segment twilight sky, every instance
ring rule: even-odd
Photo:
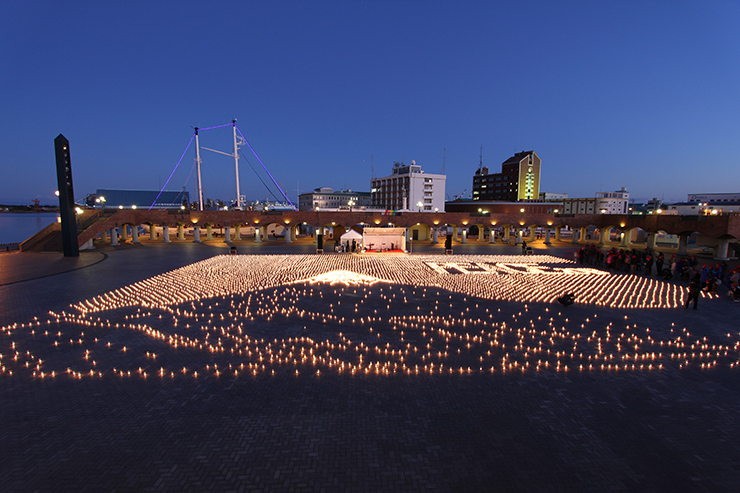
[[[189,1],[57,2],[49,1],[0,2],[0,83],[2,162],[0,169],[0,203],[56,202],[53,139],[61,132],[70,140],[75,194],[79,198],[100,188],[159,189],[173,170],[197,126],[206,127],[230,122],[233,118],[261,159],[291,197],[321,186],[369,191],[371,175],[387,176],[394,161],[416,161],[427,173],[441,173],[446,148],[447,195],[469,194],[482,145],[484,164],[495,173],[512,153],[534,149],[542,159],[541,190],[584,197],[625,187],[637,201],[659,196],[667,201],[685,200],[687,193],[740,191],[740,1],[380,1]],[[203,151],[203,178],[206,197],[231,199],[235,196],[233,159]],[[187,188],[195,198],[194,149],[190,148],[168,186],[169,191]],[[241,189],[249,200],[271,197],[249,164],[240,160]],[[201,132],[201,145],[231,152],[231,130],[227,128]],[[245,154],[259,172],[259,164],[246,149]]]

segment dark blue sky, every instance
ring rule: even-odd
[[[393,161],[417,161],[427,173],[440,173],[446,148],[447,193],[451,197],[470,190],[483,145],[483,164],[496,171],[513,152],[534,149],[542,159],[541,191],[564,192],[577,198],[626,187],[636,199],[686,200],[686,193],[740,191],[740,2],[618,1],[419,2],[395,1],[109,2],[1,2],[0,7],[0,76],[2,164],[0,202],[29,203],[34,197],[51,204],[56,186],[52,140],[61,132],[70,140],[77,197],[102,188],[156,189],[165,182],[192,135],[192,128],[228,123],[233,118],[268,168],[291,196],[321,186],[369,191],[372,155],[376,176],[389,175]],[[203,178],[207,197],[230,199],[234,195],[233,162],[224,156],[203,153]],[[196,190],[191,148],[167,188]],[[242,190],[250,201],[269,195],[247,164],[241,161]],[[229,128],[202,133],[202,145],[231,151]]]

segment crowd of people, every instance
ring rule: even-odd
[[[668,258],[661,252],[654,252],[650,250],[629,250],[613,248],[605,251],[594,245],[586,245],[575,251],[575,261],[579,264],[605,268],[623,272],[648,276],[656,275],[665,280],[672,280],[689,283],[689,296],[685,302],[686,309],[693,300],[695,310],[700,292],[717,293],[719,286],[726,286],[728,295],[734,302],[740,302],[740,266],[731,269],[726,262],[699,265],[698,259],[694,256],[686,256],[672,255]]]

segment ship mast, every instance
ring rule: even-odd
[[[238,154],[237,133],[236,124],[236,119],[232,120],[233,134],[233,146],[234,150],[233,154],[235,165],[236,191],[236,209],[241,210],[242,208],[240,190],[238,159],[239,159]]]
[[[200,151],[198,131],[198,126],[195,129],[196,155],[197,178],[198,192],[198,206],[200,211],[204,211],[203,194],[202,188],[201,169],[201,164]]]

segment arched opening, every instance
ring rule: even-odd
[[[418,223],[409,227],[409,239],[412,241],[430,241],[432,238],[432,229],[429,225],[422,223]]]
[[[275,242],[284,240],[287,229],[286,225],[274,222],[264,225],[264,231],[267,235],[265,237],[266,241],[273,241]]]

